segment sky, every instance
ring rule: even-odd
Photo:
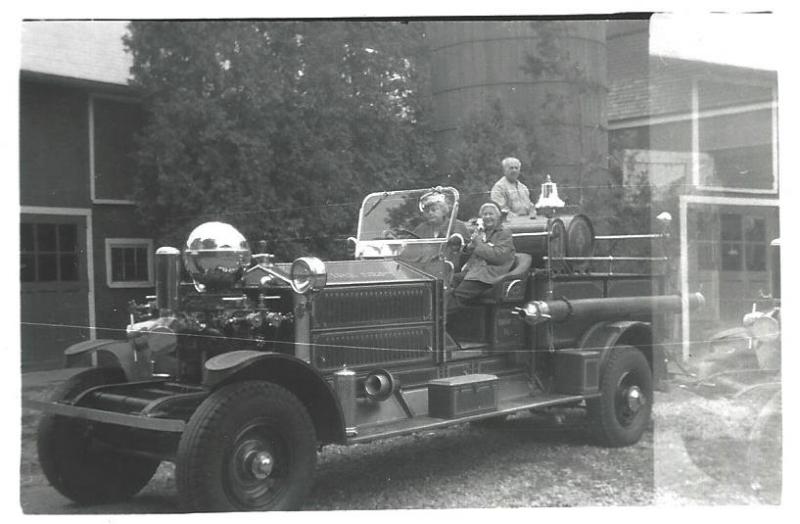
[[[779,15],[774,14],[740,13],[703,13],[685,14],[664,13],[654,15],[651,20],[650,31],[650,54],[662,55],[764,69],[778,69],[782,58],[779,46],[781,37]]]

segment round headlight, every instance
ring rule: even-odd
[[[780,334],[780,326],[777,320],[767,315],[763,315],[753,320],[749,327],[753,337],[763,342],[770,342],[776,340]]]
[[[325,287],[327,280],[327,272],[324,264],[320,259],[313,257],[302,257],[295,260],[291,268],[291,285],[295,292],[302,294],[312,291],[318,291]]]

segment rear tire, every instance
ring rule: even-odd
[[[641,351],[631,346],[617,346],[612,349],[600,382],[600,397],[588,400],[587,406],[593,430],[598,441],[603,445],[611,447],[620,447],[634,444],[639,441],[650,421],[653,399],[652,374],[647,360]]]
[[[121,453],[99,442],[107,425],[71,417],[44,415],[38,427],[37,447],[40,464],[50,484],[64,496],[80,504],[98,504],[116,502],[130,498],[137,493],[149,482],[161,461]],[[127,381],[120,368],[92,368],[79,373],[62,383],[53,393],[51,401],[62,401],[74,398],[80,393],[91,387]]]
[[[184,510],[196,512],[216,511],[291,510],[299,508],[312,484],[316,458],[316,439],[314,425],[303,404],[292,393],[277,385],[260,381],[245,381],[224,386],[210,395],[192,416],[180,441],[176,463],[176,482],[181,506]]]

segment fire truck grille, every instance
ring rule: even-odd
[[[362,287],[356,286],[326,289],[315,298],[312,329],[322,329],[367,326],[379,324],[394,324],[431,321],[433,316],[432,286],[428,283],[412,284]]]
[[[351,368],[362,366],[386,365],[397,362],[431,361],[434,355],[433,348],[433,332],[430,326],[380,329],[343,332],[321,333],[312,336],[312,358],[316,367],[323,370],[339,368],[345,365]]]

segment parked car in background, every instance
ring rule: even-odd
[[[771,241],[773,265],[771,269],[771,287],[769,291],[762,290],[759,302],[753,304],[752,311],[744,315],[741,326],[720,332],[709,341],[709,349],[694,365],[695,378],[691,385],[693,391],[708,398],[728,400],[730,406],[748,414],[744,423],[746,456],[743,463],[751,491],[759,500],[769,503],[780,503],[782,476],[781,347],[780,266],[780,239]]]

